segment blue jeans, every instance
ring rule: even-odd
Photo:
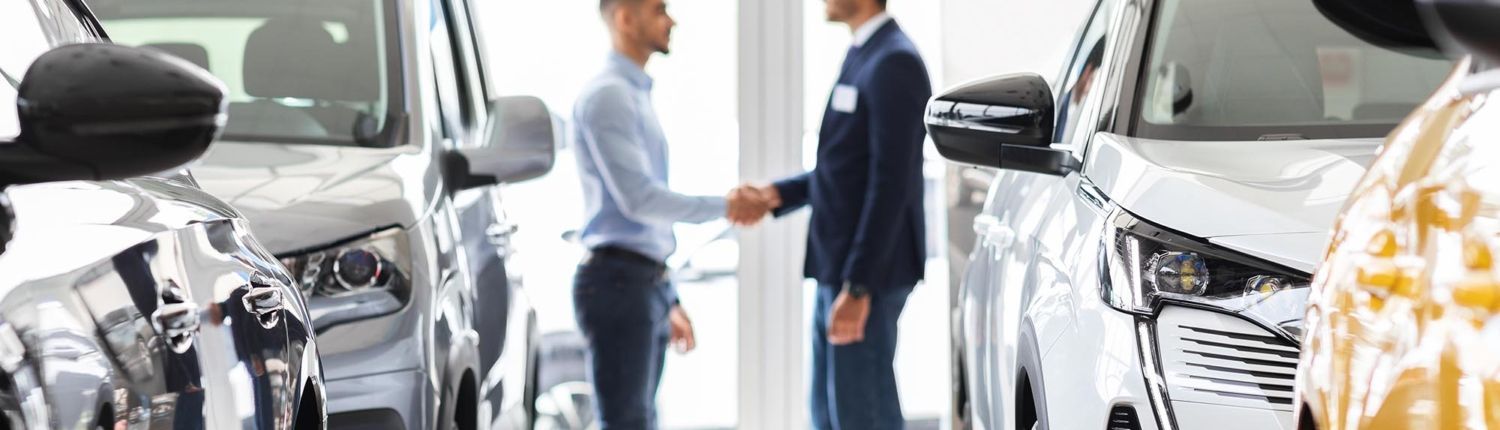
[[[828,319],[840,288],[823,284],[819,288],[813,324],[812,366],[810,402],[812,425],[819,430],[869,430],[904,429],[904,422],[893,368],[897,343],[897,322],[913,287],[887,288],[873,291],[870,311],[863,342],[841,346],[831,345],[828,340]]]
[[[595,389],[598,416],[603,430],[649,430],[657,428],[655,401],[669,341],[669,313],[676,299],[675,291],[661,268],[640,262],[616,258],[596,257],[579,266],[574,281],[574,304],[577,321],[589,345],[589,377]]]

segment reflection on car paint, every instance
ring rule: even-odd
[[[1434,95],[1395,130],[1337,224],[1325,260],[1316,277],[1298,386],[1305,421],[1314,422],[1319,429],[1500,428],[1500,319],[1500,282],[1493,259],[1500,225],[1500,182],[1496,182],[1496,162],[1500,157],[1494,141],[1500,134],[1500,108],[1487,103],[1492,93],[1465,94],[1458,90],[1471,73],[1472,62],[1465,60]]]

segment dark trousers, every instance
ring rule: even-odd
[[[668,316],[675,300],[675,291],[660,266],[628,259],[594,256],[579,266],[574,281],[574,304],[577,321],[589,345],[589,376],[595,389],[597,408],[602,430],[649,430],[658,428],[655,401],[668,346],[670,329]]]
[[[897,343],[897,323],[912,288],[887,288],[873,292],[870,311],[863,342],[836,347],[828,342],[828,321],[839,287],[824,285],[819,287],[813,324],[811,389],[810,402],[812,425],[819,430],[870,430],[903,429],[905,423],[901,409],[893,366]]]

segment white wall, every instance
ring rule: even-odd
[[[949,86],[992,75],[1016,72],[1035,72],[1051,80],[1060,68],[1068,47],[1093,3],[1089,0],[939,0],[941,5],[943,28],[943,64],[944,80]],[[921,0],[891,0],[896,1],[925,1]]]

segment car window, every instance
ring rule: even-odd
[[[1377,137],[1385,135],[1443,81],[1453,65],[1434,49],[1399,49],[1376,46],[1334,24],[1306,0],[1165,0],[1156,4],[1156,19],[1142,75],[1135,135],[1143,137],[1194,140],[1269,140],[1311,138]]]
[[[452,36],[448,23],[452,22],[441,0],[431,0],[434,16],[431,24],[429,42],[438,94],[438,99],[442,121],[442,127],[445,137],[461,139],[470,115],[462,97],[459,68],[455,60]]]
[[[0,53],[0,141],[13,140],[20,132],[16,109],[17,91],[26,72],[35,59],[55,46],[93,40],[91,33],[85,28],[71,9],[61,2],[24,0],[0,0],[0,39],[5,47]]]
[[[1084,122],[1083,115],[1089,111],[1085,107],[1091,95],[1102,90],[1099,86],[1104,82],[1104,75],[1101,71],[1107,41],[1108,15],[1107,9],[1102,2],[1094,11],[1086,23],[1080,38],[1062,75],[1061,85],[1056,104],[1056,116],[1054,142],[1061,143],[1073,142],[1080,123]]]
[[[387,0],[262,0],[243,2],[205,2],[197,0],[97,0],[89,3],[115,42],[165,51],[203,67],[227,84],[230,114],[223,138],[246,142],[325,144],[347,146],[390,146],[400,141],[386,138],[387,119],[400,114],[399,67],[390,62],[400,57],[390,22],[394,22]]]

